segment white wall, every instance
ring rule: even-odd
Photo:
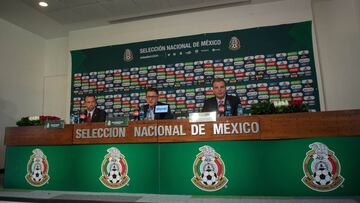
[[[67,109],[70,109],[70,99],[69,95],[71,83],[68,76],[71,64],[70,63],[70,53],[68,50],[68,38],[57,38],[59,39],[47,40],[45,44],[45,59],[44,82],[44,102],[43,111],[45,115],[52,115],[57,116],[63,119],[67,118],[68,114],[66,113]]]
[[[307,21],[312,19],[310,0],[289,0],[285,1],[279,1],[271,3],[242,6],[236,6],[228,8],[213,9],[205,11],[182,14],[149,19],[100,27],[69,32],[69,49],[74,50],[111,45],[130,43],[156,39],[167,38],[212,32],[218,32],[256,27],[270,25],[275,25],[303,21]]]
[[[3,147],[3,143],[5,131],[5,127],[10,126],[16,126],[16,121],[25,116],[34,115],[38,115],[42,113],[43,103],[43,86],[44,64],[44,56],[45,42],[42,38],[5,21],[0,18],[0,93],[0,168],[3,168],[4,154],[5,148]]]
[[[360,4],[358,0],[349,0],[345,1],[339,0],[313,0],[314,20],[318,42],[318,52],[321,65],[321,70],[324,92],[326,110],[356,109],[360,109],[360,96],[358,88],[360,87],[360,62],[359,58],[360,48]]]

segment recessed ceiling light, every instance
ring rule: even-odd
[[[38,4],[42,7],[47,7],[48,5],[48,3],[43,1],[40,1]]]

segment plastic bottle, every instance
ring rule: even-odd
[[[139,120],[144,120],[145,118],[145,111],[144,113],[143,108],[140,108],[139,113]]]
[[[70,118],[70,124],[75,124],[75,117],[73,113],[71,113]]]
[[[75,116],[75,123],[81,123],[80,115],[80,111],[79,113],[76,113]]]
[[[237,110],[237,115],[239,116],[243,115],[243,109],[241,104],[239,102]]]
[[[71,124],[78,124],[80,121],[79,117],[79,113],[77,112],[75,112],[71,114],[70,120]]]
[[[226,103],[226,107],[225,116],[232,116],[231,106],[228,101]]]

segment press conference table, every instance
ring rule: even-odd
[[[343,178],[341,184],[334,188],[326,189],[328,195],[360,195],[360,190],[357,189],[360,178],[358,171],[360,167],[360,110],[339,111],[230,117],[218,118],[216,122],[191,123],[186,120],[130,121],[128,126],[107,126],[103,123],[65,125],[65,129],[46,129],[42,126],[16,127],[7,127],[5,132],[6,158],[5,165],[4,188],[83,191],[141,193],[209,195],[260,195],[293,196],[324,195],[324,191],[309,188],[302,180],[306,174],[306,169],[309,159],[310,146],[315,143],[320,143],[331,151],[330,155],[334,154],[335,160],[336,175]],[[204,147],[209,147],[213,150],[223,183],[216,188],[210,186],[202,187],[196,184],[196,178],[200,178],[199,168]],[[126,169],[127,180],[122,186],[115,188],[104,184],[102,178],[109,162],[110,150],[116,148],[121,154],[121,167]],[[32,166],[35,149],[39,149],[46,157],[47,183],[40,186],[30,184],[25,177],[33,170]]]

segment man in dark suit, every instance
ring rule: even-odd
[[[86,95],[85,98],[85,102],[84,102],[86,109],[84,113],[85,113],[85,117],[84,121],[87,122],[105,122],[106,118],[106,114],[103,110],[96,108],[96,100],[94,95]]]
[[[147,104],[143,105],[141,108],[145,115],[145,119],[148,120],[153,120],[168,119],[172,119],[174,118],[170,110],[169,105],[168,107],[168,111],[165,113],[155,113],[155,106],[158,105],[168,105],[157,101],[159,96],[158,91],[157,89],[149,87],[146,91],[146,100]]]
[[[205,101],[204,104],[202,111],[205,112],[209,112],[216,111],[218,116],[237,116],[237,112],[239,103],[240,103],[240,99],[237,97],[229,95],[226,95],[226,85],[224,80],[220,78],[217,78],[213,80],[212,84],[213,88],[213,92],[215,96]]]

